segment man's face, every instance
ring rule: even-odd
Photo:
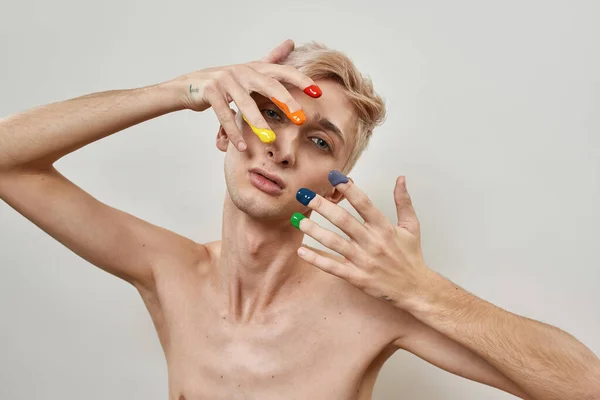
[[[287,219],[296,211],[303,212],[307,210],[295,198],[298,189],[305,187],[325,197],[333,196],[333,201],[339,201],[340,194],[328,182],[328,173],[334,169],[341,170],[347,161],[355,143],[356,127],[357,118],[349,101],[339,85],[330,81],[316,81],[323,93],[319,99],[313,99],[295,87],[287,87],[291,94],[301,106],[306,116],[306,122],[299,126],[291,122],[279,108],[268,99],[256,93],[252,95],[261,113],[277,137],[273,144],[262,143],[238,113],[236,120],[242,128],[244,139],[248,146],[246,152],[240,152],[220,134],[217,141],[220,149],[226,151],[225,164],[225,175],[229,196],[238,208],[252,217],[277,221]],[[261,176],[262,172],[277,176],[283,185],[271,185]]]

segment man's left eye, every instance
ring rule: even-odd
[[[312,138],[311,139],[318,145],[316,146],[323,150],[329,150],[330,148],[329,144],[324,140],[320,138],[316,137]],[[316,142],[315,140],[316,138]]]

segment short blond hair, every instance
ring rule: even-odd
[[[333,81],[341,85],[353,106],[358,118],[355,145],[344,167],[342,172],[346,174],[352,170],[360,156],[367,147],[375,127],[383,123],[386,115],[385,102],[374,90],[371,79],[361,74],[351,60],[345,53],[331,49],[320,43],[312,42],[297,47],[282,63],[293,66],[312,79],[325,79]]]

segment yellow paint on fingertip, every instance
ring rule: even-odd
[[[242,116],[245,122],[249,125],[252,130],[259,138],[262,142],[268,144],[274,142],[276,138],[275,132],[269,129],[265,129],[256,127],[249,123],[245,116],[243,114]]]

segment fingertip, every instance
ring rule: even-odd
[[[289,38],[287,38],[283,43],[292,47],[290,48],[293,50],[295,47],[295,43],[293,39]]]
[[[241,151],[245,151],[247,148],[247,146],[245,142],[241,141],[240,141],[237,146],[238,150]]]
[[[339,184],[343,183],[347,183],[349,182],[349,178],[345,175],[339,171],[336,170],[332,170],[328,175],[328,179],[331,185],[335,187]]]
[[[322,91],[317,84],[312,84],[304,89],[303,91],[308,95],[313,98],[318,98],[322,96]]]

